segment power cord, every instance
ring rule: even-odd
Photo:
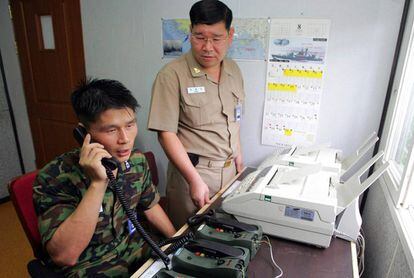
[[[269,249],[271,258],[273,264],[278,270],[280,272],[279,275],[275,276],[275,278],[279,278],[283,276],[283,271],[281,267],[275,262],[273,254],[273,250],[269,237],[266,235],[262,236],[267,240],[262,240],[261,243],[265,243],[269,245]]]
[[[364,272],[364,261],[365,245],[365,241],[363,229],[361,228],[357,238],[357,252],[358,266],[359,276],[361,277]]]
[[[356,240],[356,241],[350,236],[347,234],[335,229],[334,234],[336,235],[340,235],[347,238],[347,240],[354,242],[355,242],[356,246],[357,256],[358,268],[359,276],[361,277],[364,271],[364,261],[365,245],[365,241],[363,229],[361,228]]]

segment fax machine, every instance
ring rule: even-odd
[[[382,157],[383,152],[378,153],[346,181],[342,184],[341,179],[374,144],[379,138],[373,133],[355,154],[344,160],[340,160],[340,151],[324,146],[316,148],[299,148],[293,147],[286,152],[265,160],[259,168],[231,187],[230,191],[226,192],[222,207],[225,211],[234,215],[240,221],[261,225],[265,233],[276,236],[328,248],[333,235],[349,240],[356,241],[361,223],[357,200],[360,195],[385,172],[388,166],[387,162],[381,164],[364,182],[360,180],[364,173]]]

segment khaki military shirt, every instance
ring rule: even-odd
[[[165,66],[158,74],[153,84],[151,105],[148,124],[150,130],[175,132],[188,153],[194,153],[215,160],[237,157],[238,151],[239,129],[240,120],[236,120],[236,108],[240,111],[245,97],[241,73],[236,63],[229,59],[224,59],[222,63],[221,74],[219,83],[212,80],[207,74],[203,72],[200,65],[194,58],[190,51]]]
[[[95,231],[89,244],[80,256],[75,266],[65,269],[66,275],[73,276],[93,276],[99,274],[110,274],[115,267],[118,276],[128,276],[128,265],[139,258],[130,258],[130,254],[140,254],[143,243],[141,236],[136,232],[130,236],[127,216],[118,199],[112,190],[107,188],[104,196]],[[33,187],[33,199],[37,215],[42,242],[44,246],[52,237],[57,229],[74,211],[89,187],[90,182],[79,165],[79,148],[58,157],[40,170]],[[148,164],[143,154],[136,151],[131,154],[128,162],[130,167],[128,169],[122,164],[123,169],[118,172],[117,180],[122,184],[122,190],[132,210],[147,210],[159,202],[159,194],[152,182]],[[49,263],[53,266],[51,260]]]

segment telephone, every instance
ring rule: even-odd
[[[216,242],[218,242],[232,246],[238,246],[246,248],[250,251],[250,261],[255,256],[259,248],[263,236],[262,227],[258,225],[253,225],[241,222],[235,219],[230,215],[212,210],[211,210],[206,213],[193,216],[188,219],[188,223],[190,227],[197,227],[194,233],[196,238],[210,240]]]
[[[73,135],[76,140],[79,144],[81,147],[83,144],[84,139],[87,134],[87,131],[85,127],[80,125],[78,125],[73,131]],[[113,171],[114,170],[119,167],[118,166],[119,162],[114,158],[103,158],[102,161],[103,166],[106,168],[108,168]]]
[[[116,181],[115,177],[112,172],[115,169],[119,168],[119,162],[114,158],[103,158],[102,163],[106,170],[109,181],[108,187],[115,191],[116,196],[118,197],[120,202],[128,217],[136,229],[157,255],[161,259],[165,265],[167,269],[170,262],[169,258],[151,238],[146,232],[138,221],[134,212],[130,208],[118,182]],[[84,126],[78,125],[73,131],[73,136],[81,146],[87,133],[87,131]]]
[[[249,262],[250,254],[249,250],[246,248],[238,246],[230,246],[219,242],[215,242],[202,239],[195,240],[191,240],[176,252],[172,258],[172,267],[174,271],[198,277],[235,277],[239,278],[246,277],[247,266]]]

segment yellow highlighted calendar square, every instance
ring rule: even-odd
[[[321,79],[323,75],[323,71],[308,70],[290,69],[285,69],[283,72],[284,76],[297,77],[316,78]]]
[[[297,85],[291,84],[279,83],[275,83],[269,82],[268,85],[268,90],[271,91],[281,91],[292,92],[296,92],[297,90]]]

